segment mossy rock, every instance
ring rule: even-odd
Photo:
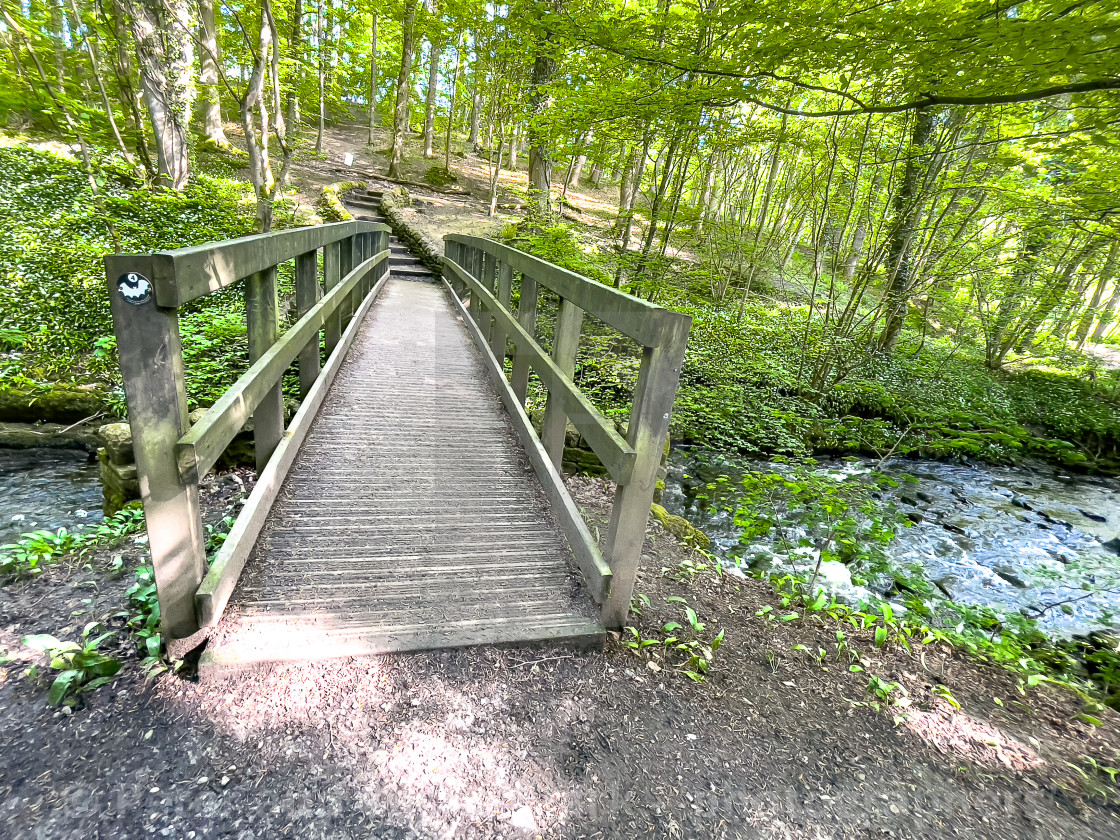
[[[65,424],[73,424],[108,411],[107,394],[93,388],[57,385],[44,389],[35,388],[25,389],[0,386],[0,422],[31,423],[42,422]]]
[[[652,504],[651,513],[656,520],[679,541],[697,548],[705,549],[710,546],[710,538],[682,517],[671,515],[659,504]]]

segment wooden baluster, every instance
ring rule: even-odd
[[[518,318],[519,325],[532,337],[535,333],[538,303],[538,284],[534,279],[523,273],[521,279]],[[511,386],[520,403],[524,406],[526,399],[530,365],[529,356],[518,347],[515,347]]]
[[[341,241],[341,255],[340,272],[341,278],[345,278],[355,267],[355,258],[356,254],[355,237],[351,235]],[[349,324],[357,307],[354,304],[354,296],[352,292],[346,300],[341,302],[340,308],[343,312],[342,328],[344,331]]]
[[[567,299],[562,299],[557,319],[552,358],[563,374],[571,378],[574,373],[583,315],[583,310]],[[557,470],[561,469],[567,421],[558,393],[553,389],[549,389],[541,436],[542,444]]]
[[[494,293],[494,278],[496,263],[495,257],[482,251],[481,264],[481,272],[479,278],[482,286],[493,295]],[[478,323],[484,339],[489,344],[493,331],[494,319],[492,314],[487,310],[482,310],[482,320]]]
[[[318,280],[318,251],[311,251],[297,257],[295,261],[296,269],[296,300],[297,316],[302,317],[317,303],[321,296],[320,286]],[[301,398],[305,398],[320,373],[320,332],[315,336],[301,352],[298,359]]]
[[[478,248],[470,247],[468,253],[468,261],[470,265],[467,269],[472,276],[481,283],[481,252]],[[469,314],[475,322],[481,329],[482,321],[482,310],[480,300],[478,295],[472,292],[470,296]]]
[[[332,242],[323,247],[324,263],[324,294],[328,293],[337,286],[340,280],[341,262],[341,242]],[[327,318],[325,333],[325,346],[328,357],[333,353],[341,337],[342,329],[342,315],[341,306]]]
[[[277,268],[273,267],[249,276],[246,280],[245,291],[246,315],[250,363],[256,362],[275,342],[279,335],[279,306],[277,288]],[[282,382],[278,382],[269,390],[253,413],[255,454],[258,476],[262,471],[284,432],[284,412],[282,390]]]
[[[609,600],[603,605],[603,622],[609,628],[621,628],[626,621],[667,433],[690,324],[688,320],[674,322],[667,330],[660,348],[644,348],[638,383],[631,412],[627,440],[637,453],[630,483],[617,487],[604,554],[612,570],[612,588]]]
[[[513,272],[511,267],[503,261],[499,267],[497,285],[498,285],[497,294],[498,301],[502,308],[509,312],[512,293],[512,282]],[[492,321],[492,331],[490,339],[490,347],[493,354],[503,368],[507,347],[507,337],[496,318]]]
[[[107,283],[140,485],[163,628],[167,640],[187,638],[199,629],[193,600],[205,573],[205,534],[200,516],[197,484],[181,480],[174,445],[188,429],[188,409],[177,310],[158,308],[153,295],[143,302],[121,296],[119,286],[130,273],[148,282],[155,276],[151,257],[111,256],[106,258]]]

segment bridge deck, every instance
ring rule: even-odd
[[[598,639],[604,633],[535,475],[475,347],[441,286],[391,277],[371,309],[282,488],[228,610],[213,636],[204,664],[217,669],[274,661],[323,658],[475,644]]]

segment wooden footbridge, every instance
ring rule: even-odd
[[[360,220],[278,232],[156,254],[107,257],[107,278],[165,634],[183,650],[209,636],[203,666],[219,671],[276,662],[490,643],[597,640],[627,615],[690,321],[497,242],[468,236],[447,236],[441,265],[423,266],[377,221]],[[235,285],[243,285],[251,367],[192,427],[189,423],[177,313],[191,302]],[[622,436],[572,382],[585,312],[637,343],[642,360],[627,432]],[[259,478],[222,547],[208,558],[197,484],[251,419]],[[602,553],[563,485],[559,470],[569,420],[597,453],[618,486]],[[548,392],[539,436],[524,409],[531,374]],[[282,314],[277,269],[294,261],[294,311]],[[289,368],[298,371],[300,407],[287,423],[282,388]],[[558,299],[550,342],[540,337],[542,303]],[[356,202],[375,211],[380,194],[371,193]]]

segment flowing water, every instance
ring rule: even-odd
[[[40,530],[55,530],[63,526],[73,530],[79,525],[99,522],[102,518],[102,495],[98,465],[84,451],[56,448],[12,449],[0,448],[0,543],[12,542],[23,533]]]
[[[819,471],[839,481],[851,480],[874,469],[897,480],[899,486],[883,491],[883,502],[892,502],[915,524],[901,529],[887,551],[896,569],[923,576],[937,596],[963,604],[991,607],[999,613],[1020,612],[1039,621],[1040,630],[1060,639],[1120,625],[1120,480],[1067,474],[1043,465],[1024,467],[994,467],[896,459],[879,468],[877,461],[866,459],[822,460]],[[774,536],[744,540],[730,513],[707,505],[705,487],[723,474],[737,487],[747,471],[782,472],[788,466],[697,451],[675,450],[672,455],[663,503],[669,512],[686,518],[712,538],[713,552],[726,561],[765,567],[770,572],[812,572],[813,561],[782,550]],[[854,586],[846,569],[840,563],[827,563],[820,582],[835,596],[852,602],[885,597],[901,606],[891,575],[870,578],[865,586]]]

